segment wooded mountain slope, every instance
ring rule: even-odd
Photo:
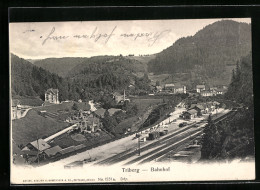
[[[251,25],[246,23],[240,23],[228,20],[222,20],[224,21],[219,21],[205,27],[193,36],[186,37],[178,39],[173,45],[157,54],[156,58],[152,60],[148,63],[148,72],[152,72],[156,74],[171,73],[169,74],[178,73],[190,73],[190,80],[195,80],[206,81],[211,78],[220,78],[226,74],[226,71],[231,76],[230,69],[225,68],[231,65],[235,65],[238,60],[243,56],[246,56],[251,50]]]
[[[35,65],[44,69],[50,72],[55,73],[62,77],[65,77],[72,68],[83,62],[88,60],[90,58],[80,58],[74,57],[76,58],[70,57],[66,57],[62,58],[48,58],[40,60],[32,61],[28,60],[31,62]]]
[[[17,96],[15,95],[24,96],[38,96],[42,98],[44,101],[44,95],[45,91],[49,88],[58,88],[60,93],[60,98],[61,100],[65,100],[67,95],[67,91],[66,87],[68,86],[67,81],[60,77],[56,74],[51,73],[41,68],[35,66],[31,63],[17,56],[12,54],[11,57],[11,84],[12,96]]]
[[[227,92],[225,95],[225,99],[233,101],[242,105],[237,111],[235,115],[231,118],[223,122],[215,123],[209,118],[208,124],[204,129],[204,134],[202,144],[201,155],[203,160],[220,160],[224,159],[245,158],[249,156],[254,157],[254,149],[255,145],[254,138],[254,115],[253,92],[252,62],[252,55],[250,54],[247,56],[242,58],[238,63],[232,75],[232,79]]]
[[[11,57],[11,74],[12,72],[11,82],[12,96],[20,96],[24,97],[27,96],[40,97],[43,101],[45,91],[49,88],[55,88],[59,89],[59,101],[70,99],[71,100],[77,100],[81,99],[85,100],[92,99],[98,99],[105,95],[100,94],[100,90],[108,94],[115,91],[122,91],[128,87],[131,83],[135,83],[137,90],[149,89],[149,80],[147,75],[140,77],[136,77],[135,73],[140,72],[144,72],[143,64],[139,61],[127,59],[121,56],[113,57],[103,56],[90,58],[88,63],[84,62],[70,72],[68,77],[64,78],[59,76],[44,69],[36,66],[27,61],[12,54]]]

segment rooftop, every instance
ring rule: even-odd
[[[205,88],[205,85],[197,85],[196,88]]]
[[[113,96],[124,96],[120,94],[121,93],[115,92],[114,91]]]
[[[176,85],[172,84],[165,84],[165,87],[174,87]]]
[[[183,85],[175,85],[175,89],[178,88],[183,88],[185,86]]]
[[[16,99],[15,99],[11,101],[13,107],[20,105],[20,101]]]
[[[95,113],[101,117],[104,117],[104,114],[106,110],[104,108],[100,108],[96,110]]]
[[[110,116],[114,115],[115,112],[120,111],[121,111],[121,109],[111,108],[108,110]]]
[[[55,89],[51,88],[47,90],[46,93],[58,94],[59,90],[58,92],[58,89]]]
[[[68,147],[59,151],[61,152],[59,153],[64,154],[69,153],[75,151],[75,146],[71,146],[69,147]]]
[[[62,150],[62,148],[57,145],[58,146],[55,146],[44,151],[48,156],[52,156],[56,154]]]
[[[206,108],[207,106],[203,104],[199,104],[197,105],[196,106],[196,107],[202,110]]]
[[[197,110],[193,109],[190,110],[186,112],[189,112],[187,113],[193,114],[197,113]]]
[[[30,143],[30,144],[38,150],[42,151],[47,149],[50,148],[50,145],[46,143],[43,139],[38,139],[38,143],[37,140],[34,141]]]

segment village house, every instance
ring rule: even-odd
[[[225,89],[216,89],[216,94],[219,95],[223,95],[225,91]]]
[[[18,100],[12,100],[12,119],[17,119],[21,118],[21,114],[22,116],[21,112],[21,108],[20,101]]]
[[[210,88],[210,90],[204,90],[200,92],[201,96],[208,97],[210,96],[223,95],[226,90],[222,88],[220,89],[215,87],[211,87],[213,88]]]
[[[117,103],[121,103],[127,101],[131,102],[129,101],[131,100],[126,98],[125,90],[124,89],[124,93],[122,96],[121,94],[117,92],[113,93],[113,97],[116,102]]]
[[[166,91],[170,92],[174,92],[174,89],[175,85],[173,84],[165,84],[164,89]]]
[[[43,151],[51,147],[49,144],[42,139],[37,139],[39,140],[36,140],[27,144],[22,150],[26,150],[37,151]]]
[[[182,115],[183,119],[192,119],[197,117],[198,115],[198,111],[194,109],[190,109],[192,110],[189,110],[183,113]]]
[[[197,93],[202,93],[200,92],[206,90],[206,89],[205,85],[197,85],[196,88]]]
[[[200,92],[201,96],[206,97],[215,96],[216,94],[215,90],[204,90]]]
[[[45,102],[56,104],[59,104],[58,93],[59,92],[58,89],[53,89],[52,88],[48,89],[45,93]]]
[[[186,86],[182,85],[175,85],[174,88],[174,93],[176,94],[180,93],[178,94],[186,94]]]
[[[203,114],[207,114],[209,110],[206,103],[200,103],[195,106],[200,109],[200,113]]]
[[[97,110],[97,107],[96,109],[95,104],[93,100],[91,100],[87,103],[90,105],[90,111],[93,112]]]
[[[104,116],[106,109],[102,108],[98,108],[94,113],[95,115],[101,118],[104,118]]]
[[[88,116],[84,122],[82,122],[82,126],[84,126],[85,130],[91,132],[95,132],[99,129],[100,129],[101,122],[100,122],[99,118],[98,118],[91,114],[91,115]]]
[[[51,148],[51,146],[46,142],[42,139],[37,139],[39,140],[36,140],[27,144],[22,150],[25,156],[26,154],[28,158],[30,158],[29,162],[33,162],[37,160],[38,156],[39,158],[39,160],[45,159],[46,158],[46,154],[43,152],[47,149]]]
[[[203,107],[200,105],[196,104],[192,104],[189,109],[190,110],[195,109],[197,112],[197,116],[201,116],[203,111]]]
[[[219,89],[216,87],[210,87],[210,89],[208,90],[213,91]]]

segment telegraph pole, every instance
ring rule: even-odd
[[[39,146],[38,137],[38,133],[37,136],[37,148],[38,146],[37,154],[38,166],[39,164]]]
[[[140,157],[140,135],[138,138],[138,153]]]

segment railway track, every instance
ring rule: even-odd
[[[162,156],[172,150],[177,148],[181,145],[187,142],[189,142],[197,136],[201,134],[202,133],[202,129],[197,129],[199,130],[192,131],[192,133],[189,133],[187,137],[185,138],[182,137],[184,136],[181,136],[178,138],[168,142],[167,143],[165,146],[159,147],[154,150],[147,153],[142,156],[139,157],[133,160],[132,160],[126,164],[126,165],[135,163],[140,161],[139,165],[140,164],[146,163],[156,159]]]
[[[191,125],[172,134],[159,139],[152,143],[145,146],[140,149],[140,152],[144,152],[154,148],[156,148],[156,149],[151,152],[153,153],[169,146],[169,143],[171,143],[177,140],[181,140],[181,138],[186,134],[187,136],[187,133],[190,134],[195,130],[202,130],[200,129],[196,129],[192,127],[195,125]],[[131,149],[126,151],[125,151],[119,154],[115,155],[97,163],[95,164],[100,165],[109,165],[117,163],[125,160],[137,155],[137,150],[134,148]],[[138,156],[137,161],[138,161],[148,155],[144,155],[139,157]],[[157,148],[156,147],[160,146],[161,147]]]
[[[195,124],[193,124],[177,131],[171,134],[159,139],[154,142],[147,145],[141,148],[140,147],[140,152],[144,154],[143,155],[136,157],[134,157],[138,154],[138,150],[136,148],[132,148],[123,152],[96,163],[94,164],[97,165],[109,165],[118,163],[132,158],[133,156],[133,160],[128,161],[125,165],[137,163],[139,162],[139,164],[145,163],[162,157],[168,153],[173,151],[176,152],[180,149],[177,147],[182,147],[185,143],[190,142],[190,141],[203,133],[202,128],[193,128]],[[226,119],[235,115],[237,110],[233,110],[216,118],[212,119],[213,122],[216,123],[220,122]],[[202,121],[197,123],[198,125],[206,121]]]

